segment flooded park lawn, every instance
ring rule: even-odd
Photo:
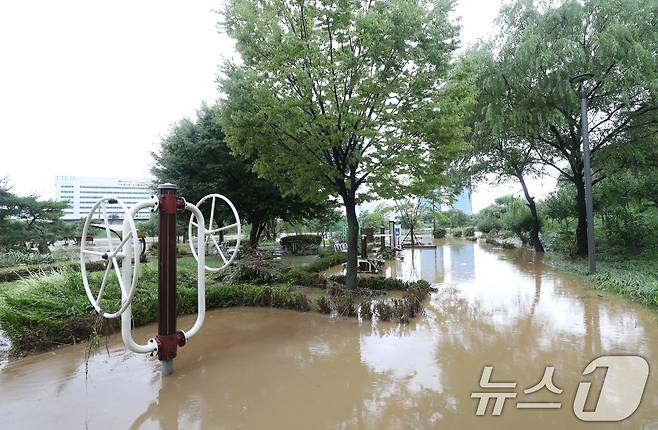
[[[555,271],[524,250],[504,250],[466,240],[437,241],[437,247],[403,251],[403,260],[387,263],[386,274],[407,280],[426,279],[439,289],[425,303],[424,314],[408,324],[374,322],[273,309],[237,308],[209,311],[204,329],[179,352],[173,375],[162,380],[157,359],[126,352],[118,335],[109,339],[109,358],[104,348],[93,354],[85,377],[85,345],[72,346],[12,362],[0,372],[0,403],[4,422],[15,428],[214,428],[279,429],[392,428],[516,428],[520,429],[623,428],[658,429],[658,382],[652,367],[641,405],[631,417],[619,423],[587,423],[577,420],[571,406],[585,366],[600,355],[635,354],[643,356],[653,367],[658,361],[658,313],[622,298],[594,290],[579,277]],[[516,382],[517,399],[507,399],[501,416],[475,416],[477,401],[470,394],[485,391],[478,386],[484,366],[494,366],[492,382]],[[544,389],[531,395],[522,392],[542,379],[546,366],[555,366],[554,385],[564,390],[559,396]],[[559,410],[517,409],[516,403],[521,402],[562,402]],[[136,329],[136,339],[143,340],[156,333],[154,324]],[[179,317],[179,328],[190,327],[196,316]],[[593,382],[592,392],[600,391],[601,376]],[[588,399],[592,410],[597,399]]]

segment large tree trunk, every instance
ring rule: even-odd
[[[263,222],[260,217],[259,217],[252,220],[251,225],[250,236],[249,241],[249,245],[253,250],[257,247],[262,230],[263,226]]]
[[[584,180],[582,176],[576,176],[574,183],[576,187],[576,203],[578,219],[578,222],[576,230],[576,253],[581,256],[586,256],[588,252],[587,243],[587,214],[585,200],[585,193]]]
[[[345,278],[346,288],[351,289],[356,288],[357,284],[358,235],[359,228],[357,215],[356,214],[356,205],[355,198],[349,195],[342,198],[346,209],[347,227],[347,243],[348,247],[346,267],[346,274]]]
[[[534,248],[536,252],[544,253],[544,248],[541,242],[539,237],[540,229],[540,223],[538,214],[534,198],[530,195],[525,181],[523,175],[522,171],[517,171],[516,175],[520,182],[529,208],[531,213],[533,222],[532,223],[530,234],[530,241]]]

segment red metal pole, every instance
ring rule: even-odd
[[[184,209],[184,200],[177,198],[177,186],[172,184],[164,184],[159,186],[158,198],[159,202],[158,212],[159,216],[158,263],[158,334],[156,338],[158,346],[158,359],[163,362],[162,373],[167,375],[173,372],[173,360],[176,356],[177,346],[184,344],[184,335],[176,333],[176,214],[182,204]]]

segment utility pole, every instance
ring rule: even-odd
[[[581,105],[581,122],[583,142],[584,175],[585,185],[585,199],[587,222],[588,268],[589,273],[596,273],[595,245],[593,211],[591,164],[588,123],[587,110],[587,91],[583,83],[594,76],[592,74],[586,73],[574,77],[570,80],[572,84],[578,84],[578,89]]]

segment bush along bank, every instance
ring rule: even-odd
[[[288,268],[266,257],[258,256],[236,262],[235,266],[228,266],[232,271],[218,276],[206,285],[206,309],[246,306],[285,308],[304,312],[310,311],[369,320],[373,319],[407,322],[420,312],[422,300],[434,289],[425,281],[405,282],[380,276],[359,277],[357,290],[345,290],[343,276],[324,278],[320,274],[300,268]],[[104,320],[102,327],[96,312],[86,299],[79,270],[70,269],[48,274],[35,275],[11,284],[14,288],[0,291],[0,327],[12,341],[14,355],[46,350],[64,344],[71,344],[112,332],[119,327],[119,320]],[[157,269],[143,266],[137,292],[132,303],[134,325],[141,326],[157,320]],[[197,283],[193,272],[182,268],[177,271],[177,311],[179,315],[197,312]],[[104,301],[107,309],[117,309],[121,299],[116,279],[112,276],[108,281]],[[304,285],[324,290],[320,296],[311,301],[303,290]],[[89,273],[90,283],[99,285],[103,272]],[[391,291],[403,292],[401,297],[390,298],[380,297]]]
[[[35,276],[19,281],[22,285],[12,294],[0,294],[0,326],[12,342],[13,353],[20,354],[45,350],[64,344],[71,344],[91,338],[97,331],[97,314],[88,301],[84,292],[80,273],[71,269],[55,273]],[[289,285],[260,286],[245,284],[220,285],[208,285],[206,293],[206,309],[240,306],[264,306],[307,311],[311,310],[311,305],[307,298],[300,290]],[[157,270],[144,267],[132,306],[134,324],[139,327],[157,320]],[[197,298],[196,279],[190,271],[180,269],[177,274],[177,311],[179,315],[197,312]],[[116,279],[109,279],[105,295],[109,309],[118,309],[120,295]],[[102,332],[108,333],[119,328],[119,320],[106,320]],[[90,283],[99,283],[102,273],[91,273]]]
[[[339,253],[331,253],[317,260],[317,265],[300,267],[287,268],[277,260],[273,260],[265,254],[244,258],[236,263],[225,272],[215,277],[218,282],[238,282],[263,285],[278,283],[286,283],[291,286],[312,287],[321,289],[326,292],[315,299],[310,305],[311,309],[321,313],[347,317],[359,317],[363,320],[374,320],[408,322],[421,312],[423,300],[432,292],[438,291],[426,281],[420,280],[411,282],[382,276],[358,276],[357,281],[357,288],[353,290],[345,289],[345,276],[337,275],[327,278],[316,272],[336,265],[336,261],[343,262],[346,255]],[[385,298],[387,292],[403,292],[401,297]]]

